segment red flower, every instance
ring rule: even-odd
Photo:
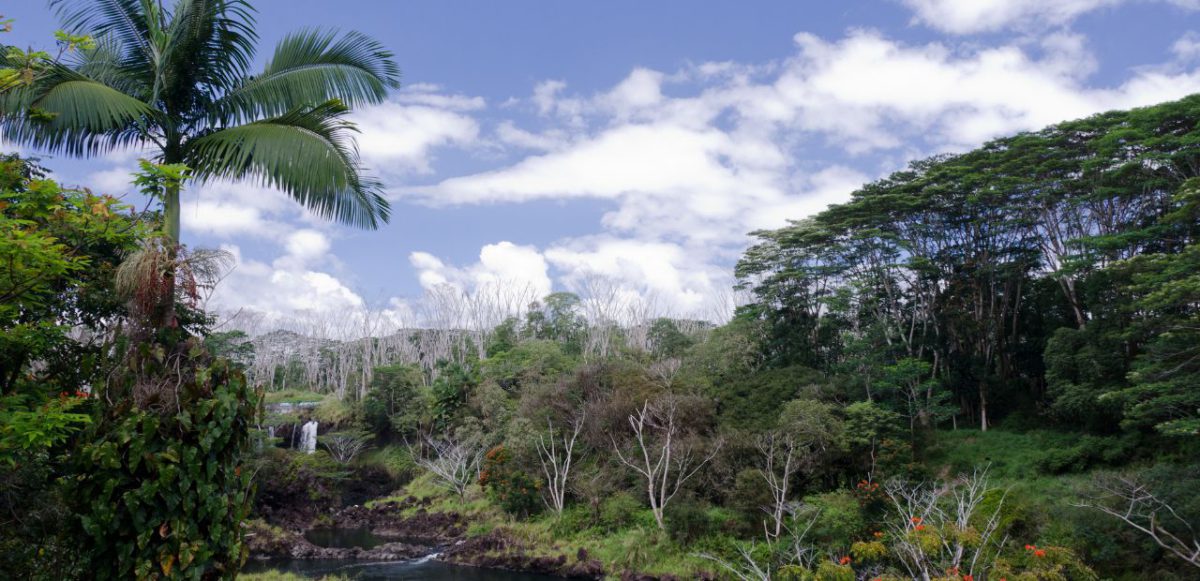
[[[1035,545],[1027,544],[1025,546],[1025,550],[1030,551],[1037,549]]]
[[[851,557],[849,556],[844,556],[839,559],[839,564],[842,565],[846,565],[850,563],[851,561]]]
[[[968,574],[963,576],[963,581],[974,581],[974,577],[972,575]]]
[[[922,531],[925,529],[925,525],[917,525],[915,528],[916,531]]]
[[[913,517],[910,519],[912,523],[916,524],[920,524],[922,522],[922,518],[920,517]]]
[[[1034,552],[1035,556],[1041,558],[1045,557],[1046,554],[1044,550],[1039,549]]]

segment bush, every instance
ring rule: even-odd
[[[359,459],[360,464],[366,466],[376,466],[383,470],[395,481],[399,483],[408,483],[415,475],[416,465],[408,448],[401,446],[387,446],[367,451]]]
[[[821,511],[810,532],[810,536],[818,545],[844,551],[865,534],[866,522],[862,513],[860,504],[852,493],[840,490],[807,497],[804,501]]]
[[[502,446],[496,446],[485,454],[480,475],[479,482],[488,492],[490,497],[500,505],[502,509],[511,514],[526,516],[538,511],[542,506],[540,495],[540,483],[515,466],[510,452]]]
[[[601,525],[610,531],[623,529],[633,524],[638,512],[642,509],[642,504],[627,492],[617,492],[601,503],[600,513]]]
[[[222,360],[201,369],[179,386],[180,410],[170,415],[123,406],[108,411],[109,420],[98,423],[76,455],[75,475],[68,498],[73,498],[85,541],[80,547],[90,561],[89,570],[99,579],[145,578],[162,574],[196,578],[235,575],[244,556],[241,523],[250,510],[250,472],[241,465],[251,448],[250,426],[254,420],[256,399],[241,373]]]
[[[682,545],[689,544],[696,540],[719,532],[721,523],[711,518],[706,506],[699,501],[681,498],[670,504],[666,513],[665,523],[668,536],[676,542]]]
[[[322,400],[312,412],[312,418],[323,424],[334,426],[340,426],[355,421],[359,415],[359,410],[356,405],[336,398],[331,396]]]

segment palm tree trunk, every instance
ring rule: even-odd
[[[180,192],[181,184],[174,182],[169,182],[164,189],[164,232],[167,238],[169,253],[174,254],[179,244],[181,228],[180,223]]]
[[[178,256],[181,229],[180,220],[180,190],[182,185],[175,181],[168,181],[164,188],[164,220],[165,250],[167,254],[167,267],[163,274],[165,292],[160,307],[162,316],[161,323],[164,328],[173,328],[177,326],[175,303],[176,271],[176,263]]]

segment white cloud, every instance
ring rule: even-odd
[[[410,254],[410,263],[417,272],[419,280],[424,288],[431,289],[443,285],[451,285],[470,293],[485,288],[510,287],[531,293],[535,299],[549,294],[551,287],[546,260],[536,248],[503,241],[498,243],[486,245],[481,248],[478,262],[462,267],[448,265],[430,253],[417,251]]]
[[[1134,70],[1125,82],[1104,88],[1086,84],[1098,66],[1085,37],[1064,31],[1042,36],[1041,41],[984,48],[940,43],[908,44],[860,29],[835,42],[798,33],[794,56],[775,64],[702,63],[671,74],[638,68],[610,89],[591,95],[570,94],[563,80],[537,83],[528,102],[539,115],[540,127],[531,131],[507,120],[496,128],[497,142],[535,153],[493,170],[450,178],[416,191],[430,205],[521,203],[536,200],[601,199],[614,205],[602,218],[604,233],[551,243],[542,253],[567,287],[595,273],[619,279],[624,288],[657,293],[685,306],[728,281],[728,268],[748,242],[747,231],[777,227],[843,200],[861,183],[904,164],[904,160],[942,151],[967,149],[991,138],[1115,108],[1126,108],[1178,98],[1200,89],[1200,73],[1175,66]],[[455,282],[477,266],[456,269],[427,254],[412,259],[425,285]],[[1181,40],[1177,54],[1191,50]]]
[[[227,244],[221,247],[233,254],[235,261],[233,268],[215,289],[209,303],[213,310],[230,313],[242,308],[263,314],[271,321],[279,322],[313,314],[334,314],[363,309],[365,301],[348,286],[332,274],[309,268],[311,263],[327,258],[328,242],[321,234],[313,231],[302,230],[288,238],[287,246],[288,252],[269,263],[245,258],[239,246]]]
[[[1067,24],[1086,13],[1117,6],[1130,0],[900,0],[915,13],[915,20],[938,30],[955,34],[970,34],[996,31],[1012,27],[1038,28],[1043,29]],[[1195,0],[1164,0],[1170,4],[1186,10],[1200,9],[1200,3]]]
[[[1171,50],[1174,56],[1180,61],[1185,63],[1200,60],[1200,34],[1194,31],[1190,31],[1175,41],[1172,45]]]
[[[402,175],[408,173],[430,173],[432,152],[435,148],[448,146],[469,147],[479,136],[479,125],[472,117],[456,110],[420,105],[407,105],[400,102],[389,102],[359,110],[353,115],[362,133],[357,137],[360,152],[369,169],[391,175]]]

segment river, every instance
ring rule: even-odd
[[[331,574],[341,575],[357,581],[452,581],[545,581],[552,578],[548,576],[452,565],[426,558],[407,562],[379,562],[375,563],[338,560],[281,561],[277,562],[247,562],[244,572],[285,571],[315,578]]]
[[[430,557],[407,561],[384,561],[380,562],[349,560],[289,560],[249,561],[242,571],[247,573],[272,571],[289,572],[313,578],[335,574],[359,581],[389,581],[412,580],[447,581],[452,580],[475,581],[545,581],[551,577],[540,575],[453,565],[437,561]],[[315,529],[307,532],[305,538],[317,546],[342,548],[349,547],[372,548],[392,539],[383,539],[364,529]]]

